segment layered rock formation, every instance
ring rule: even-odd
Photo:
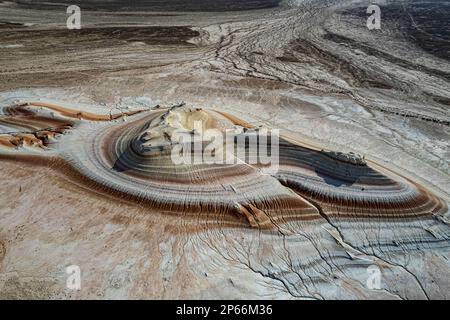
[[[144,1],[138,15],[122,1],[96,3],[90,0],[82,10],[83,29],[75,31],[65,29],[65,12],[48,3],[38,9],[34,1],[0,3],[1,54],[0,114],[0,298],[222,298],[355,299],[359,298],[432,299],[449,298],[450,258],[448,131],[449,66],[444,53],[446,33],[437,2],[408,1],[401,5],[387,1],[382,8],[382,30],[371,31],[366,28],[366,1],[286,1],[275,7],[277,1],[218,1],[215,12],[208,12],[206,2],[175,3],[176,11],[156,13],[154,1]],[[66,267],[72,265],[81,267],[81,291],[66,287]],[[263,160],[257,148],[270,155]],[[212,136],[224,136],[228,139],[211,140]],[[183,6],[196,12],[180,12]],[[224,10],[231,4],[236,10]]]

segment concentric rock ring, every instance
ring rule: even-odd
[[[290,190],[286,188],[270,175],[264,174],[255,166],[251,166],[243,162],[232,164],[174,164],[171,159],[169,131],[173,129],[166,126],[165,119],[173,113],[169,111],[158,111],[147,114],[132,122],[114,126],[103,126],[99,129],[80,128],[83,133],[81,150],[69,148],[66,155],[80,172],[99,184],[119,193],[128,195],[146,203],[150,207],[165,211],[174,211],[186,214],[191,213],[216,214],[220,215],[233,213],[245,218],[252,226],[267,227],[283,218],[283,211],[287,217],[289,212],[295,213],[302,219],[320,218],[316,208]],[[212,126],[221,130],[233,129],[234,123],[214,111],[180,110],[188,115],[202,112],[207,127]],[[181,128],[188,131],[192,130],[192,125]],[[76,144],[69,141],[64,144],[73,146]],[[154,139],[146,139],[152,135]],[[142,143],[147,146],[142,149]],[[80,139],[74,135],[73,139]]]
[[[209,129],[225,132],[233,132],[233,143],[251,135],[252,128],[242,129],[242,120],[211,110],[204,110],[181,105],[170,108],[141,112],[129,121],[114,122],[86,113],[77,113],[64,108],[49,106],[51,110],[62,113],[60,122],[70,117],[71,133],[62,136],[52,148],[85,178],[104,191],[136,202],[148,209],[185,215],[194,215],[201,218],[213,220],[220,216],[221,224],[228,220],[231,225],[248,225],[261,228],[283,228],[293,221],[321,219],[355,220],[372,219],[394,220],[417,219],[427,220],[447,214],[448,210],[446,203],[419,185],[404,177],[355,155],[309,149],[294,141],[281,137],[279,144],[279,171],[269,174],[262,171],[263,164],[247,162],[254,151],[247,144],[235,147],[244,149],[244,158],[234,155],[237,161],[230,163],[175,163],[171,157],[173,149],[179,142],[173,137],[180,132],[200,142],[203,149],[206,143],[197,132]],[[449,237],[449,232],[440,230],[438,235],[445,239]],[[23,109],[16,121],[20,124],[24,113]],[[41,128],[46,117],[37,118]],[[7,146],[11,138],[6,137],[3,144]],[[119,116],[110,116],[110,120],[119,119]],[[51,122],[56,122],[52,114]],[[229,150],[223,147],[223,152]]]

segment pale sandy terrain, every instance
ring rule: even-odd
[[[125,299],[298,299],[450,299],[450,241],[449,212],[450,64],[440,27],[425,26],[411,8],[411,17],[394,1],[383,8],[382,30],[369,31],[366,27],[368,1],[286,1],[278,7],[228,12],[132,11],[82,10],[82,30],[67,30],[65,8],[40,8],[0,1],[0,295],[1,299]],[[280,129],[287,143],[282,150],[282,164],[279,174],[261,176],[255,168],[176,169],[157,157],[141,161],[130,156],[121,163],[127,170],[115,170],[115,165],[145,125],[181,101],[193,112],[200,107],[212,119],[231,127],[242,126]],[[367,163],[362,167],[327,157],[321,150],[361,154]],[[66,266],[77,265],[81,268],[81,290],[66,289]],[[380,288],[369,288],[370,265],[381,271]],[[422,31],[437,39],[434,46],[421,40]],[[155,131],[170,133],[165,122],[159,119]],[[421,1],[405,2],[407,8],[421,5]],[[339,171],[349,171],[345,180]]]

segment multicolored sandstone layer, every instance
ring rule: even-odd
[[[196,12],[122,11],[124,1],[102,3],[100,9],[82,8],[82,30],[65,29],[66,12],[48,3],[43,7],[27,1],[0,3],[0,71],[0,298],[272,298],[305,299],[370,298],[406,299],[449,298],[450,287],[449,136],[450,66],[446,55],[446,20],[439,14],[440,2],[407,1],[401,5],[389,2],[382,9],[382,29],[373,31],[366,29],[366,2],[345,1],[288,1],[276,7],[277,1],[217,1],[220,13],[204,11],[205,0],[189,7]],[[190,137],[204,149],[208,148],[201,131],[231,132],[234,162],[226,163],[174,163],[171,150],[178,146],[177,133]],[[268,170],[247,144],[238,143],[280,128],[276,170]],[[83,273],[80,292],[66,287],[66,266],[78,265]],[[370,269],[381,272],[379,287],[369,285]],[[220,145],[212,153],[229,155],[230,149]],[[223,9],[229,4],[238,4],[232,12]],[[143,3],[155,9],[154,0]]]

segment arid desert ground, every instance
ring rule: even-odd
[[[0,299],[450,299],[450,127],[450,3],[446,1],[261,0],[135,1],[84,1],[65,3],[57,1],[0,1]],[[233,163],[175,164],[169,155],[177,130],[197,137],[196,122],[202,120],[204,130],[233,132],[232,142],[266,130],[279,130],[277,170],[267,171],[265,165],[238,160]],[[82,29],[67,29],[67,5],[79,5]],[[381,9],[381,28],[369,29],[367,7],[374,3]],[[78,272],[80,282],[73,288],[73,269]],[[243,154],[251,154],[251,149],[244,146]]]

